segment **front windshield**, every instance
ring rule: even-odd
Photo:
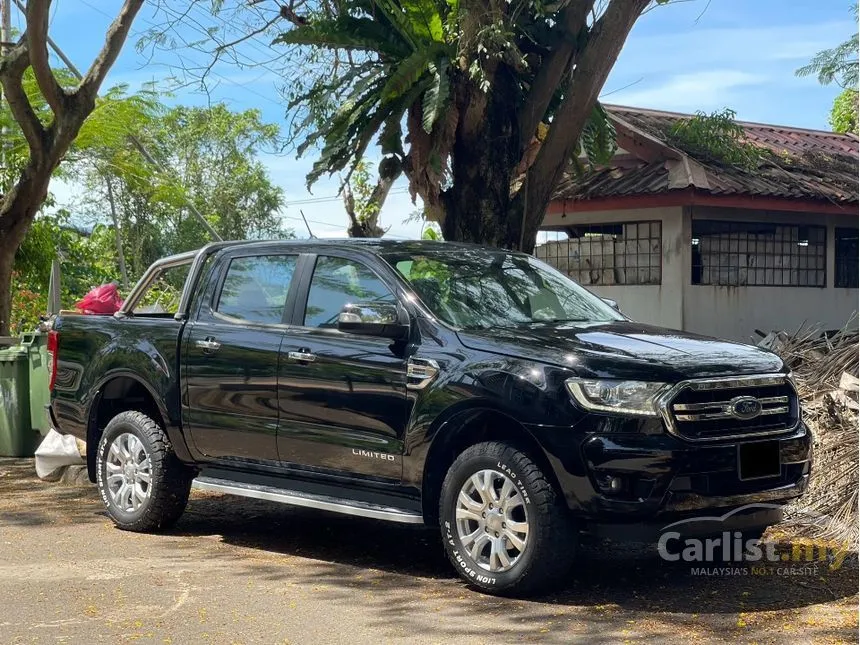
[[[606,322],[624,318],[600,299],[555,270],[531,256],[483,249],[458,248],[423,254],[388,254],[384,257],[411,285],[424,304],[438,317],[455,327],[463,329],[501,328],[544,323],[565,322]]]

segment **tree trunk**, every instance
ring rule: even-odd
[[[51,175],[77,136],[84,121],[93,111],[101,85],[120,52],[130,30],[132,22],[145,0],[124,0],[121,10],[107,31],[105,42],[85,76],[81,77],[78,86],[71,90],[63,89],[50,68],[48,31],[51,0],[28,0],[26,8],[26,28],[23,35],[11,50],[7,49],[0,61],[0,79],[10,111],[28,144],[29,160],[16,183],[0,201],[0,334],[8,334],[11,324],[11,274],[14,257],[36,214],[46,198]],[[23,77],[29,67],[40,91],[52,111],[50,125],[46,126],[37,114],[24,90]]]
[[[513,72],[503,65],[496,72],[493,91],[485,94],[464,74],[460,76],[456,90],[457,105],[461,115],[452,152],[452,186],[441,194],[445,215],[441,225],[444,240],[479,243],[502,248],[519,249],[523,244],[521,199],[519,194],[511,195],[512,173],[516,171],[519,160],[519,135],[514,98],[519,91]]]
[[[47,194],[48,183],[51,175],[51,170],[43,168],[36,168],[31,164],[24,169],[20,179],[0,201],[0,335],[9,335],[13,322],[11,318],[11,278],[16,253]]]
[[[11,328],[11,280],[16,250],[15,246],[4,244],[0,248],[0,336],[9,336]]]
[[[342,197],[350,222],[347,231],[349,237],[356,238],[380,238],[387,232],[378,224],[382,208],[394,183],[401,175],[403,171],[402,163],[398,157],[390,156],[383,159],[379,164],[377,184],[364,203],[360,204],[363,210],[369,214],[364,217],[359,217],[356,213],[356,202],[354,193],[348,184],[344,186]]]
[[[354,218],[350,223],[347,233],[350,238],[379,238],[383,236],[385,232],[382,228],[368,221],[360,221]]]
[[[607,77],[633,25],[650,0],[612,0],[581,43],[569,38],[579,32],[594,2],[584,0],[567,6],[561,23],[568,36],[559,43],[529,89],[523,90],[513,72],[507,65],[498,62],[496,70],[484,69],[490,89],[484,94],[462,69],[452,83],[460,118],[452,151],[451,186],[441,194],[439,214],[433,217],[439,219],[445,240],[474,242],[531,253],[547,207],[560,180],[578,149],[580,136]],[[549,119],[549,103],[560,84],[564,89],[562,101]],[[425,201],[435,207],[432,191],[424,182],[414,182]],[[547,134],[538,142],[535,132],[540,122],[549,123]],[[413,147],[422,134],[418,127],[409,123]]]
[[[111,213],[111,217],[114,225],[115,241],[117,250],[119,267],[122,280],[122,286],[124,291],[129,290],[129,282],[123,247],[121,230],[111,180],[109,176],[105,173],[104,178],[106,183],[108,200]]]

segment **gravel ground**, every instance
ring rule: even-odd
[[[435,531],[326,514],[257,501],[195,492],[184,516],[173,530],[157,536],[120,532],[108,521],[94,487],[43,483],[34,476],[32,460],[0,459],[0,643],[327,643],[569,643],[581,640],[596,644],[656,640],[663,642],[723,641],[768,643],[857,642],[857,557],[851,557],[839,570],[814,577],[756,576],[716,577],[691,576],[689,567],[662,562],[649,549],[600,543],[583,546],[579,569],[564,592],[528,601],[496,598],[473,592],[452,575]]]

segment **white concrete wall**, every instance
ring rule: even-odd
[[[760,340],[753,330],[759,329],[766,333],[775,330],[794,331],[802,325],[813,325],[823,329],[838,329],[845,325],[852,313],[857,311],[858,299],[858,289],[774,287],[728,287],[697,285],[691,285],[684,297],[684,321],[686,330],[741,341]],[[796,293],[801,289],[808,293]]]
[[[655,220],[662,221],[662,285],[589,286],[594,293],[618,301],[623,312],[638,321],[741,341],[751,341],[757,328],[766,332],[779,329],[794,330],[804,324],[819,326],[823,329],[841,328],[858,310],[858,289],[834,288],[835,261],[834,228],[856,226],[858,220],[849,216],[698,207],[666,207],[658,208],[547,215],[544,222],[545,227],[579,224],[598,224]],[[826,287],[729,287],[691,284],[691,231],[693,218],[704,219],[748,221],[808,225],[823,225],[827,227]]]
[[[759,338],[754,331],[795,330],[802,325],[813,325],[825,329],[839,329],[858,311],[858,289],[834,288],[835,262],[835,227],[856,226],[858,220],[849,216],[728,209],[709,207],[694,207],[691,214],[693,219],[708,219],[728,221],[776,222],[786,224],[827,226],[826,287],[768,287],[764,286],[734,287],[690,284],[689,276],[684,283],[683,306],[684,328],[691,331],[742,341]]]

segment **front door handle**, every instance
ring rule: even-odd
[[[200,340],[195,341],[195,345],[203,350],[204,353],[212,353],[220,349],[221,343],[211,337],[207,337],[207,338]]]
[[[290,351],[287,355],[289,359],[294,360],[300,362],[313,362],[316,358],[315,354],[307,352],[297,351]]]

